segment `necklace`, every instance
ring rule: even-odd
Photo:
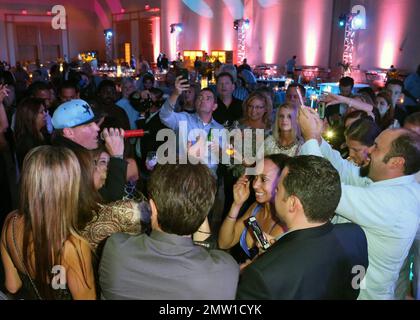
[[[280,150],[289,150],[296,146],[298,143],[298,142],[296,139],[294,142],[288,145],[285,146],[281,145],[277,140],[277,145]]]

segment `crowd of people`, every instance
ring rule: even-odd
[[[160,54],[158,69],[169,69],[166,83],[157,83],[149,67],[144,69],[137,82],[134,78],[122,79],[120,93],[114,79],[103,79],[98,83],[90,73],[68,69],[61,72],[52,67],[47,76],[31,80],[19,64],[12,70],[0,69],[0,182],[1,267],[0,288],[9,298],[38,299],[377,299],[420,299],[420,68],[404,80],[390,79],[380,88],[367,87],[355,92],[353,78],[345,77],[339,81],[340,94],[325,94],[321,100],[326,106],[325,115],[305,105],[306,88],[298,83],[289,84],[284,103],[276,103],[273,88],[258,85],[248,74],[253,72],[246,60],[238,67],[227,63],[218,66],[214,85],[202,88],[199,82],[183,78],[175,64],[170,68],[166,57]],[[144,129],[140,137],[124,138],[127,130]],[[293,73],[296,56],[287,62],[287,73]],[[175,144],[171,145],[170,135],[176,136]]]

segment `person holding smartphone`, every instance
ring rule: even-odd
[[[250,185],[251,181],[250,177],[244,176],[238,179],[233,188],[234,200],[230,210],[222,225],[219,234],[218,242],[221,249],[230,249],[239,243],[248,258],[254,258],[259,252],[257,245],[258,241],[255,237],[252,229],[245,226],[245,222],[251,217],[255,217],[259,226],[267,240],[271,242],[287,230],[285,227],[275,216],[274,200],[277,183],[286,162],[289,157],[281,154],[265,156],[263,169],[261,173],[253,178],[252,186],[255,192],[256,201],[245,213],[242,217],[238,217],[241,208],[248,198],[250,194]]]

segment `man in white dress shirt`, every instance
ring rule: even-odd
[[[416,181],[414,176],[420,169],[420,135],[405,129],[387,130],[380,134],[369,151],[370,162],[366,167],[360,168],[341,158],[340,154],[321,138],[322,124],[317,114],[308,108],[300,108],[299,121],[306,144],[302,145],[301,154],[311,154],[325,157],[333,164],[340,174],[343,192],[339,205],[336,211],[338,215],[336,223],[344,222],[349,220],[360,225],[366,233],[368,244],[369,265],[364,282],[361,286],[359,299],[394,299],[394,293],[396,284],[401,267],[409,252],[419,226],[420,218],[420,186]]]

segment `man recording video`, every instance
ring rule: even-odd
[[[153,88],[140,92],[136,91],[129,96],[130,103],[140,114],[138,119],[136,122],[137,128],[142,129],[150,133],[137,140],[136,147],[136,154],[140,160],[141,173],[147,173],[148,169],[145,163],[148,152],[156,152],[159,147],[164,141],[156,141],[156,137],[159,130],[167,128],[161,121],[159,117],[159,112],[164,101],[163,98],[163,91],[157,88]]]

